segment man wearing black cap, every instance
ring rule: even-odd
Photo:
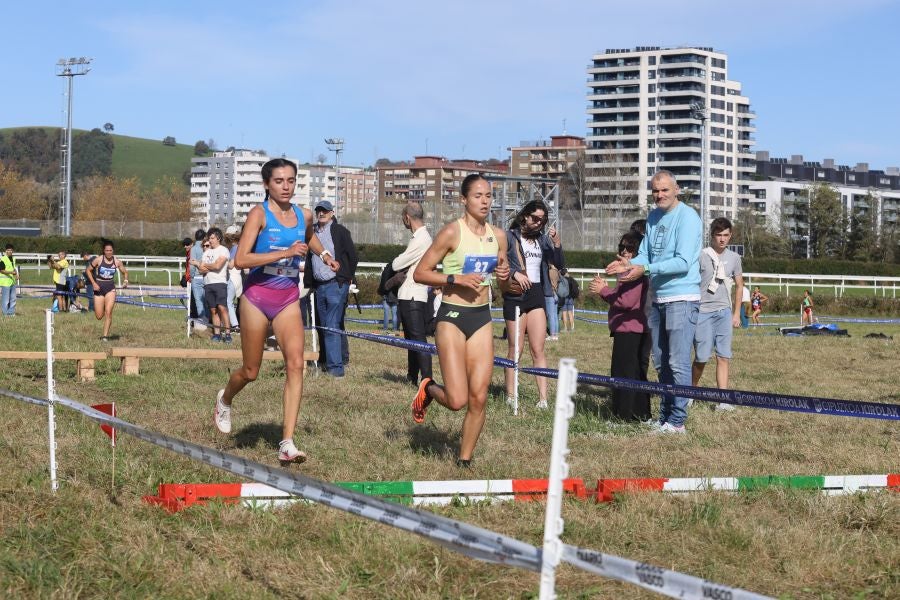
[[[343,329],[344,312],[348,301],[349,288],[354,277],[358,259],[354,243],[348,229],[337,223],[334,216],[334,207],[330,201],[321,200],[314,207],[315,220],[314,229],[325,250],[322,254],[318,256],[311,252],[307,254],[304,276],[304,286],[311,288],[315,293],[315,306],[318,323],[323,326],[336,329]],[[325,332],[319,331],[320,362],[331,376],[344,377],[344,365],[349,362],[349,347],[346,337],[339,334]],[[324,263],[322,257],[328,253],[341,265],[336,274]]]

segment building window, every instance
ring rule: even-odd
[[[647,161],[651,163],[652,163],[656,161],[655,153],[648,153],[647,156]]]
[[[854,181],[856,180],[855,175],[851,174],[848,175],[848,180],[850,181]]]
[[[785,175],[791,175],[793,174],[793,170],[792,167],[785,167],[784,172]]]
[[[651,107],[655,107],[656,105],[656,98],[649,98],[648,101],[648,106]]]
[[[648,78],[651,79],[655,79],[656,77],[656,70],[649,70],[648,73]]]
[[[655,93],[656,91],[656,85],[654,84],[648,84],[648,93]]]
[[[652,111],[648,112],[648,120],[652,120],[650,121],[656,120],[656,113],[655,111]]]
[[[651,56],[649,57],[648,58],[648,64],[651,65],[656,65],[656,58],[655,56]]]

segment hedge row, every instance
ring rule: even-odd
[[[900,265],[896,264],[819,259],[812,260],[800,259],[744,259],[743,266],[745,272],[766,273],[834,275],[894,276],[900,276]],[[101,250],[101,238],[97,236],[69,237],[11,237],[0,240],[1,244],[12,243],[17,252],[51,253],[64,249],[70,253],[78,253],[86,249],[96,253]],[[180,256],[183,252],[181,240],[113,239],[117,253],[125,255]],[[614,254],[610,252],[586,251],[565,251],[566,265],[572,268],[598,268],[606,265],[614,259]],[[404,246],[361,244],[356,247],[362,262],[388,262],[404,250]]]

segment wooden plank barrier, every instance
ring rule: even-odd
[[[111,356],[121,359],[121,373],[125,375],[139,375],[140,358],[206,359],[223,360],[239,360],[243,357],[240,349],[212,349],[125,347],[112,347]],[[279,351],[263,351],[262,360],[283,360],[283,354]],[[318,352],[304,351],[304,371],[307,361],[318,361]]]
[[[93,381],[95,378],[95,360],[106,360],[110,356],[105,352],[93,352],[53,352],[54,360],[76,360],[77,372],[80,381]],[[46,361],[47,354],[43,351],[0,351],[0,359],[16,359],[39,360]]]

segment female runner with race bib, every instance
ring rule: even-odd
[[[469,467],[474,450],[484,424],[487,392],[493,368],[493,334],[489,298],[490,279],[493,274],[504,280],[510,276],[506,254],[507,248],[505,233],[487,223],[492,198],[490,183],[478,173],[465,177],[461,187],[461,199],[465,212],[462,218],[443,227],[415,270],[414,279],[417,283],[443,288],[443,298],[437,314],[436,343],[444,385],[438,385],[430,378],[423,378],[412,405],[413,417],[416,423],[424,423],[427,407],[433,400],[453,411],[467,409],[462,428],[462,438],[457,466]],[[439,263],[443,263],[443,273],[435,272]]]
[[[286,375],[283,396],[283,431],[279,449],[279,459],[282,463],[303,462],[307,455],[296,448],[293,438],[302,397],[304,354],[304,333],[299,306],[299,289],[300,261],[310,250],[320,256],[335,273],[340,265],[324,248],[313,231],[310,210],[292,205],[291,199],[295,193],[297,166],[287,159],[272,159],[262,166],[262,176],[267,198],[249,211],[234,261],[236,267],[250,269],[240,307],[242,366],[231,373],[228,383],[217,395],[214,420],[219,431],[226,434],[231,432],[231,408],[233,399],[247,384],[257,378],[261,364],[265,341],[270,323],[284,358]]]

